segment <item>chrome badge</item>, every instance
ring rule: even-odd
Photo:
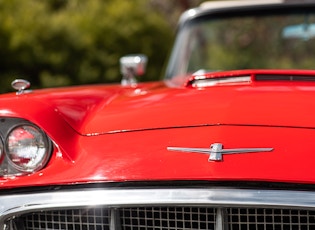
[[[215,144],[211,144],[210,148],[195,148],[175,147],[167,147],[167,150],[171,151],[190,152],[197,153],[206,154],[210,155],[208,161],[223,161],[223,155],[226,154],[238,154],[247,153],[264,152],[268,152],[273,151],[273,148],[248,148],[228,149],[223,149],[223,145],[220,143],[213,143]]]

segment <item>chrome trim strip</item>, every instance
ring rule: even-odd
[[[218,207],[249,207],[253,206],[257,207],[271,207],[284,206],[288,208],[315,208],[315,192],[305,191],[271,190],[230,189],[213,188],[213,189],[176,188],[172,189],[124,189],[100,189],[94,190],[88,189],[77,191],[59,191],[29,194],[4,195],[0,196],[0,229],[4,229],[4,221],[8,218],[24,213],[48,209],[65,208],[77,208],[89,206],[106,206],[113,207],[134,206],[161,205],[165,206],[170,205],[187,205],[191,206],[210,205]],[[113,219],[113,223],[117,221]]]
[[[121,226],[120,219],[118,218],[119,216],[119,211],[115,208],[114,208],[110,210],[110,228],[111,230],[118,229],[122,229]]]

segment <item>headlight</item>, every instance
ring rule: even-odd
[[[5,151],[8,158],[8,163],[12,166],[19,171],[24,172],[33,172],[38,170],[42,168],[47,163],[50,153],[50,143],[45,133],[38,128],[34,126],[29,124],[19,125],[10,130],[7,136],[5,143]]]
[[[34,124],[24,119],[18,118],[0,117],[0,177],[20,176],[36,172],[44,168],[50,159],[53,149],[52,141],[48,137],[44,131]]]

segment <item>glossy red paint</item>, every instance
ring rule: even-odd
[[[315,123],[315,82],[296,82],[274,81],[257,82],[253,81],[248,84],[194,88],[168,83],[157,83],[140,84],[136,87],[105,86],[101,85],[36,91],[22,95],[8,94],[0,97],[0,117],[21,117],[33,122],[43,129],[55,143],[55,150],[52,158],[45,169],[28,176],[1,179],[1,188],[24,186],[121,181],[199,180],[237,180],[311,183],[315,182],[313,162]],[[224,148],[274,148],[273,152],[239,154],[224,156],[224,162],[208,162],[208,156],[203,154],[174,152],[168,151],[166,147],[190,147],[205,148],[216,142],[223,143]],[[263,72],[270,74],[315,75],[314,71],[272,71],[250,70],[245,73],[253,75]],[[224,72],[210,77],[218,77],[230,74],[237,76],[244,75],[236,72]]]

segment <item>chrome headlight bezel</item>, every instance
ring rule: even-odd
[[[5,156],[5,149],[4,142],[1,136],[0,137],[0,165],[3,160]]]
[[[0,118],[0,176],[4,177],[7,176],[16,176],[30,174],[38,171],[44,168],[47,164],[51,156],[53,147],[52,142],[47,135],[41,128],[29,121],[19,118]],[[18,135],[14,132],[20,132],[21,136]],[[17,151],[15,154],[12,150]],[[23,135],[23,130],[25,131]]]

